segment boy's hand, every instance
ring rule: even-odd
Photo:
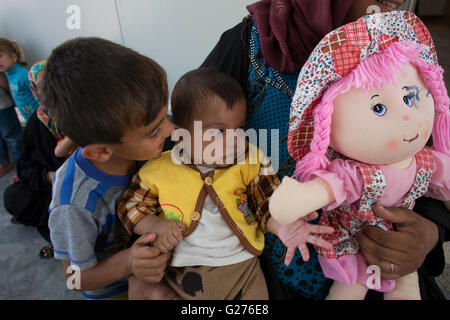
[[[332,244],[325,240],[315,235],[316,234],[330,234],[334,232],[333,227],[320,226],[307,223],[307,221],[316,219],[318,216],[317,212],[312,212],[306,216],[297,220],[290,224],[282,225],[278,231],[278,235],[280,239],[287,248],[285,259],[285,265],[289,266],[295,253],[295,249],[299,249],[304,261],[309,261],[309,251],[306,245],[307,242],[323,248],[331,250],[332,248]]]
[[[156,234],[144,234],[130,247],[129,266],[130,273],[145,281],[152,282],[160,282],[163,277],[167,262],[171,256],[167,254],[162,254],[158,248],[150,246],[148,245],[156,239]]]
[[[160,219],[160,221],[154,226],[153,230],[157,235],[156,239],[152,244],[162,252],[166,253],[173,249],[183,238],[182,232],[186,226],[182,222],[178,222],[173,220]]]

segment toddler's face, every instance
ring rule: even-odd
[[[0,51],[0,72],[6,72],[10,70],[14,66],[17,61],[17,55],[13,54],[9,54],[5,52]]]
[[[205,108],[197,111],[193,121],[189,128],[185,128],[191,133],[191,157],[195,164],[200,163],[214,165],[233,164],[237,157],[238,161],[243,152],[245,154],[246,143],[243,133],[246,123],[246,114],[247,108],[245,99],[236,102],[230,110],[225,102],[215,95]],[[200,146],[198,142],[200,139],[194,135],[200,133],[194,129],[194,121],[201,121],[201,126],[202,142]]]
[[[115,154],[127,160],[145,161],[155,159],[161,155],[164,145],[165,139],[170,136],[175,127],[167,118],[168,105],[162,109],[156,119],[148,125],[132,128],[126,131],[122,138],[122,144],[112,145],[111,148]]]

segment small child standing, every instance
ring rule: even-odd
[[[0,177],[4,175],[9,171],[12,170],[19,157],[22,140],[22,129],[14,108],[14,105],[8,93],[0,85]],[[0,78],[2,78],[2,83],[6,82],[5,75],[0,72]],[[11,162],[8,151],[8,147],[13,160]]]
[[[242,146],[236,144],[235,139],[224,135],[227,130],[234,132],[245,127],[246,119],[246,102],[243,90],[233,78],[214,69],[202,68],[187,73],[179,80],[173,91],[171,102],[174,123],[195,137],[195,120],[202,123],[202,137],[206,132],[215,133],[214,142],[195,145],[180,143],[171,151],[163,153],[161,157],[145,164],[134,178],[118,207],[118,214],[129,232],[140,234],[150,232],[158,234],[152,245],[167,253],[174,248],[173,258],[163,281],[182,299],[215,299],[220,300],[243,299],[268,299],[267,287],[258,259],[264,248],[264,235],[267,230],[275,234],[282,232],[279,224],[269,216],[268,202],[272,193],[280,183],[268,160],[257,147],[241,139]],[[311,226],[312,233],[328,233],[332,230]],[[301,225],[305,221],[296,221],[293,225]],[[203,156],[214,148],[209,157]],[[314,242],[314,236],[309,240]]]
[[[38,100],[33,95],[28,80],[28,71],[25,67],[24,56],[21,48],[14,42],[4,38],[0,38],[0,72],[5,72],[8,79],[9,85],[13,99],[20,113],[27,123],[32,114],[36,111],[39,106]]]
[[[11,181],[4,193],[4,205],[7,211],[12,215],[11,222],[15,224],[22,224],[26,226],[35,227],[43,238],[50,243],[50,232],[48,227],[49,213],[48,209],[52,196],[52,183],[55,172],[65,161],[64,157],[55,156],[54,152],[59,135],[59,131],[55,124],[41,105],[36,112],[31,116],[24,129],[22,148],[20,156],[16,166],[17,174]],[[37,99],[38,83],[42,79],[45,61],[41,61],[33,65],[29,74],[30,87]],[[39,256],[46,259],[53,257],[53,246],[49,243],[40,250]]]

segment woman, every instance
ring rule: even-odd
[[[217,45],[201,66],[215,67],[233,76],[246,91],[248,109],[247,113],[248,119],[247,128],[260,129],[279,129],[281,140],[279,144],[280,167],[278,173],[281,180],[284,175],[292,175],[295,163],[288,153],[286,144],[288,129],[290,105],[297,82],[299,71],[318,42],[330,31],[348,22],[353,21],[366,14],[369,5],[378,5],[382,12],[393,9],[375,0],[263,0],[246,7],[251,14],[235,27],[223,33]],[[382,270],[381,277],[394,279],[421,265],[427,255],[431,251],[422,269],[426,271],[421,273],[422,295],[423,299],[436,299],[444,297],[434,282],[433,277],[441,273],[444,268],[442,243],[446,238],[446,230],[450,230],[450,221],[445,220],[445,207],[438,201],[424,199],[417,203],[415,210],[436,223],[434,223],[412,212],[402,211],[396,215],[399,216],[397,232],[389,233],[392,240],[388,249],[380,245],[383,235],[371,229],[360,235],[359,239],[363,254],[369,264],[382,265],[381,260],[385,260],[395,262],[396,270]],[[317,254],[310,245],[311,258],[308,262],[303,261],[298,251],[289,267],[283,264],[286,249],[278,238],[269,233],[266,237],[266,249],[261,257],[261,263],[265,273],[271,299],[323,299],[328,291],[331,282],[324,277],[317,259]],[[398,247],[397,243],[409,238],[410,234],[416,235],[411,248]],[[417,258],[411,264],[401,257],[405,251]],[[396,7],[406,0],[390,0],[392,7]],[[271,151],[270,138],[266,148]],[[407,224],[411,229],[401,228]]]

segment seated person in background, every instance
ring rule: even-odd
[[[51,201],[51,194],[53,177],[55,172],[65,161],[65,157],[55,155],[55,149],[57,146],[57,141],[62,139],[59,131],[53,120],[49,117],[48,113],[43,106],[40,106],[36,112],[31,116],[24,130],[23,147],[17,166],[17,176],[6,190],[4,194],[4,203],[7,210],[12,216],[11,223],[35,227],[46,241],[50,242],[50,232],[48,226],[49,213],[48,208]],[[34,95],[37,99],[38,85],[42,77],[45,65],[45,61],[40,61],[33,65],[28,74],[30,85]],[[39,253],[42,258],[49,258],[53,257],[53,247],[50,243],[42,248]]]
[[[47,125],[53,133],[56,140],[57,140],[57,144],[54,151],[55,156],[59,158],[67,158],[78,148],[69,137],[64,137],[57,127],[55,123],[49,119],[51,121]],[[34,97],[39,100],[37,93],[37,86],[39,82],[42,77],[46,63],[47,62],[43,60],[35,63],[30,69],[28,76],[29,83]],[[40,113],[43,114],[43,112],[47,118],[49,113],[44,108],[40,108]]]
[[[215,299],[220,300],[243,299],[268,299],[267,287],[258,259],[264,248],[264,234],[267,230],[278,235],[280,225],[269,216],[268,199],[279,183],[278,177],[265,156],[256,146],[247,143],[242,133],[246,122],[246,103],[244,93],[238,82],[226,74],[212,68],[201,68],[188,73],[179,80],[173,91],[171,102],[174,123],[182,128],[179,132],[184,132],[183,141],[157,159],[147,162],[133,179],[131,184],[118,206],[118,214],[129,232],[158,234],[153,244],[164,253],[174,249],[173,258],[163,281],[182,299]],[[201,134],[213,134],[213,143],[191,144],[196,134],[196,120],[202,125]],[[312,233],[329,233],[334,230],[306,224]],[[309,241],[315,243],[316,237],[312,236]],[[304,220],[293,223],[302,226]]]

